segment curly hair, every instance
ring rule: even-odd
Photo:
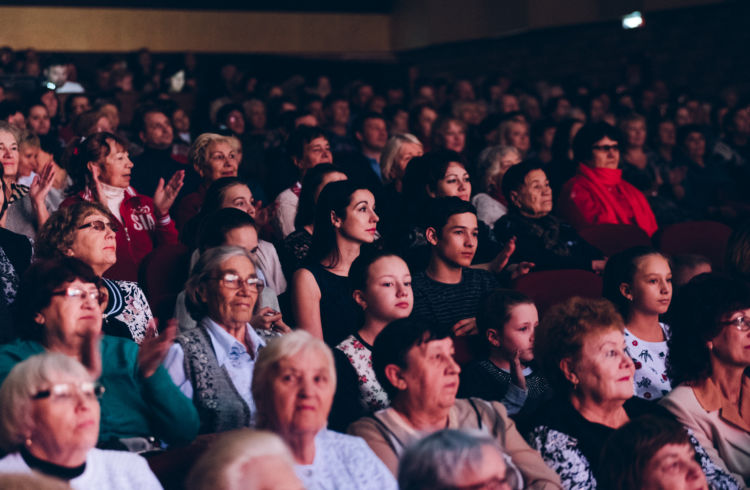
[[[109,219],[111,223],[117,223],[118,221],[109,210],[99,203],[84,201],[78,201],[69,206],[60,208],[49,216],[48,220],[44,223],[38,232],[34,246],[36,259],[53,259],[68,256],[67,251],[72,248],[75,238],[75,233],[87,217],[96,213],[100,213]]]
[[[668,341],[667,372],[674,385],[699,381],[711,376],[711,352],[707,343],[719,335],[724,327],[721,323],[723,317],[739,310],[750,309],[750,292],[747,285],[742,281],[715,273],[698,275],[679,290],[673,308],[671,336]]]
[[[540,363],[540,367],[552,386],[556,391],[563,392],[570,390],[572,386],[566,378],[560,368],[560,363],[563,359],[576,358],[580,355],[585,338],[592,334],[614,330],[624,331],[624,322],[612,303],[605,299],[593,299],[578,297],[573,297],[549,309],[535,332],[534,351],[534,356]]]
[[[188,163],[197,171],[198,171],[204,168],[209,159],[209,150],[211,146],[216,143],[226,143],[231,145],[228,137],[213,133],[203,133],[197,137],[191,146],[188,152]]]

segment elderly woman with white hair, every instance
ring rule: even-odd
[[[148,490],[163,488],[141,456],[125,452],[96,449],[99,427],[100,410],[98,397],[104,392],[86,368],[72,357],[58,353],[46,353],[30,357],[13,368],[0,389],[0,442],[7,455],[0,460],[0,473],[28,473],[37,472],[69,482],[72,488],[89,489],[95,488]]]
[[[250,253],[243,248],[232,246],[220,246],[208,250],[199,257],[185,286],[187,309],[198,323],[198,327],[185,331],[177,336],[166,357],[164,363],[173,381],[188,398],[192,399],[200,419],[200,433],[211,433],[252,426],[256,410],[251,391],[253,370],[259,351],[266,343],[255,331],[250,323],[256,301],[263,286],[262,280],[258,277]]]
[[[398,488],[395,480],[389,471],[361,439],[327,430],[326,425],[336,387],[336,374],[332,352],[325,343],[306,332],[300,330],[270,341],[268,347],[262,350],[255,367],[252,390],[258,406],[257,427],[277,432],[291,449],[295,464],[296,473],[308,489],[338,488],[383,490]]]
[[[280,437],[270,432],[247,429],[239,429],[222,434],[198,460],[191,470],[185,482],[187,490],[220,490],[265,489],[304,490],[303,485],[294,472],[294,462],[291,452]]]
[[[418,441],[406,449],[400,460],[398,482],[401,490],[430,490],[438,488],[490,488],[498,490],[520,490],[523,480],[520,472],[492,438],[479,431],[446,429],[434,433]]]
[[[508,212],[508,203],[502,192],[501,184],[505,172],[512,166],[520,163],[522,159],[521,154],[514,146],[495,145],[484,149],[478,157],[478,171],[481,176],[480,187],[482,191],[474,196],[471,201],[477,210],[477,218],[486,224],[492,229],[496,221]]]
[[[417,137],[409,133],[395,134],[389,138],[381,155],[380,164],[382,178],[385,185],[382,195],[378,202],[378,211],[381,221],[378,227],[382,236],[391,237],[399,234],[398,226],[406,204],[403,194],[403,179],[407,166],[413,158],[422,156],[424,152],[423,145]]]

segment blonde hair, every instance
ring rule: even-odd
[[[197,461],[193,466],[186,480],[186,490],[233,490],[244,488],[243,483],[247,476],[247,466],[253,459],[270,456],[278,457],[288,464],[288,470],[294,473],[294,460],[290,451],[280,437],[268,431],[258,430],[253,430],[245,428],[228,432],[221,434],[216,442]]]
[[[478,158],[478,168],[482,180],[480,183],[483,191],[488,192],[498,187],[498,177],[502,173],[502,159],[511,153],[515,153],[520,160],[523,157],[518,149],[512,146],[504,145],[496,145],[484,149],[480,154]]]
[[[191,146],[188,152],[188,162],[197,170],[202,169],[206,164],[208,160],[208,150],[211,145],[217,143],[227,143],[232,145],[232,143],[228,137],[215,133],[204,133],[199,135]]]
[[[33,396],[62,376],[77,378],[88,381],[92,381],[92,377],[83,365],[73,358],[60,353],[50,352],[33,356],[15,365],[3,383],[0,389],[0,405],[3,409],[0,413],[0,446],[9,453],[17,450],[31,431],[34,425],[31,406]]]
[[[253,375],[251,391],[258,409],[256,426],[260,428],[268,428],[272,419],[270,415],[276,409],[270,404],[271,385],[279,363],[282,359],[294,357],[304,352],[314,351],[322,354],[328,365],[330,378],[334,387],[336,383],[336,373],[332,351],[323,341],[302,330],[297,330],[283,336],[270,340],[267,346],[261,350],[256,361]]]
[[[403,145],[407,143],[418,144],[421,148],[423,146],[419,139],[411,133],[404,133],[402,134],[396,134],[390,137],[384,148],[380,161],[381,173],[384,183],[388,183],[392,181],[392,170],[396,159]]]

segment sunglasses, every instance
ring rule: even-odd
[[[79,230],[87,228],[92,228],[97,231],[103,231],[108,228],[115,233],[119,230],[119,226],[117,224],[109,222],[105,222],[101,220],[95,220],[83,225],[78,227]]]

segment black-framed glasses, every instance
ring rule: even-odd
[[[82,396],[85,400],[93,401],[100,398],[105,393],[105,388],[101,384],[93,382],[82,382],[78,383],[60,383],[51,385],[48,389],[39,391],[30,398],[35,400],[49,398],[54,402],[69,402],[77,399],[78,396]]]
[[[620,147],[617,143],[613,145],[594,145],[593,144],[592,149],[604,152],[615,151],[620,151]]]
[[[119,225],[115,223],[109,222],[105,222],[101,220],[95,220],[78,227],[79,230],[91,227],[92,228],[97,231],[103,231],[108,227],[112,232],[116,233],[119,229]]]
[[[733,327],[739,331],[744,332],[750,331],[750,317],[740,316],[732,320],[721,322],[724,325]]]
[[[226,273],[221,276],[218,279],[223,286],[229,289],[237,290],[241,288],[243,284],[251,290],[260,292],[264,286],[263,280],[255,276],[251,276],[243,279],[238,274],[232,273]]]
[[[63,290],[52,292],[52,296],[62,296],[83,301],[87,299],[94,301],[97,303],[103,303],[106,299],[106,295],[102,292],[98,290],[85,290],[71,286]]]

